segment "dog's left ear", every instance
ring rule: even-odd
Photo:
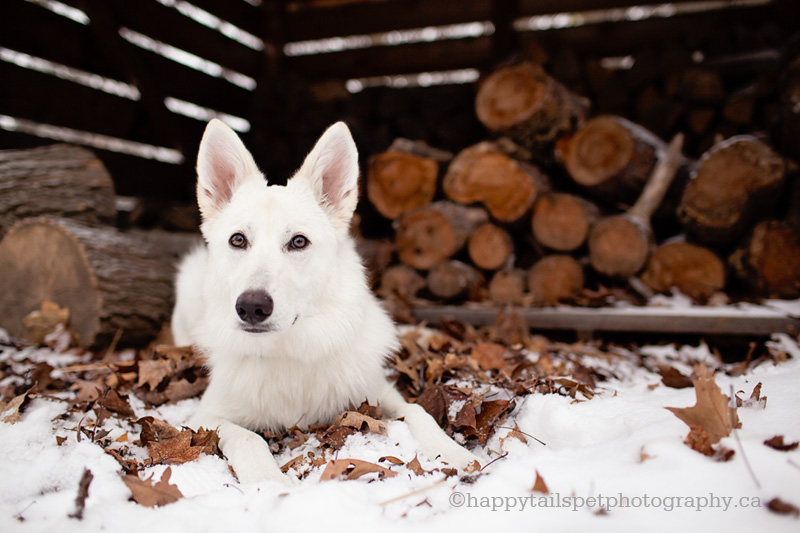
[[[358,179],[359,173],[357,149],[347,126],[342,122],[338,122],[327,129],[320,138],[293,179],[301,179],[306,181],[313,191],[317,200],[333,219],[347,225],[353,215],[358,199]]]

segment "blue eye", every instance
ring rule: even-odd
[[[304,235],[298,234],[291,239],[289,243],[289,250],[301,250],[309,246],[310,242]]]
[[[244,249],[248,246],[248,242],[245,236],[241,233],[237,232],[230,237],[229,242],[230,245],[235,248]]]

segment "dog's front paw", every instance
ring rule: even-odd
[[[448,449],[440,451],[439,458],[444,462],[453,467],[457,468],[466,473],[474,473],[480,471],[483,465],[483,461],[475,455],[459,445],[454,446],[448,446]]]
[[[242,464],[240,462],[231,465],[238,479],[241,484],[255,483],[265,481],[277,481],[288,487],[294,486],[293,480],[279,469],[270,456],[268,460],[251,459]]]

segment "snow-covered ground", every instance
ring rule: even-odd
[[[151,531],[300,531],[312,530],[437,531],[661,531],[799,531],[800,522],[795,516],[774,514],[765,507],[773,497],[800,507],[800,450],[778,451],[762,444],[775,435],[784,435],[788,443],[800,440],[800,351],[795,340],[781,334],[774,339],[791,357],[782,363],[765,362],[736,378],[717,372],[716,381],[725,395],[733,388],[745,400],[760,381],[767,406],[743,406],[738,409],[741,428],[720,443],[736,452],[729,462],[716,462],[683,444],[689,428],[666,408],[695,405],[694,388],[674,389],[663,386],[658,375],[622,359],[614,370],[618,378],[600,383],[592,400],[576,401],[566,396],[535,394],[523,397],[504,425],[475,453],[489,461],[506,453],[473,482],[437,473],[418,476],[402,465],[388,465],[400,475],[381,480],[370,474],[351,481],[319,481],[323,469],[317,468],[291,489],[274,482],[240,486],[219,457],[204,455],[192,462],[171,466],[171,480],[185,496],[177,502],[153,509],[130,501],[131,493],[119,475],[119,463],[87,438],[76,439],[75,419],[59,419],[66,409],[61,401],[39,397],[26,407],[18,423],[0,423],[0,531],[105,531],[117,533]],[[355,458],[377,463],[382,456],[394,456],[408,463],[416,454],[415,441],[402,421],[390,421],[386,435],[352,435],[338,452],[338,458]],[[138,416],[152,415],[179,427],[198,404],[196,398],[150,410],[133,396],[131,402]],[[676,360],[712,358],[704,347],[651,347],[651,354]],[[71,518],[84,468],[94,474],[82,519]],[[26,348],[25,357],[59,366],[76,363],[74,358]],[[300,453],[317,449],[313,438],[297,449],[285,452],[277,459],[280,465]],[[111,418],[106,422],[112,441],[133,429]],[[527,443],[506,437],[515,423],[527,437]],[[550,493],[532,492],[538,472]],[[159,479],[167,466],[153,466],[143,474]],[[21,351],[5,348],[0,356],[14,361]],[[424,469],[442,466],[420,457]]]

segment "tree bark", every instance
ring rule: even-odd
[[[402,215],[396,222],[396,243],[400,262],[417,269],[426,270],[442,261],[451,257],[463,247],[468,237],[479,224],[487,221],[488,217],[484,209],[464,206],[445,201],[433,203]]]
[[[535,303],[541,305],[554,305],[560,302],[572,300],[580,293],[584,286],[584,275],[583,268],[573,257],[566,255],[550,255],[539,260],[531,269],[528,276],[528,289]]]
[[[590,230],[595,223],[599,215],[599,210],[596,205],[582,198],[566,193],[550,192],[540,197],[534,206],[532,221],[532,229],[535,239],[542,245],[553,250],[564,252],[574,251],[582,246],[588,237]]]
[[[545,73],[540,66],[526,62],[520,64],[499,69],[488,76],[480,86],[476,97],[475,106],[478,118],[488,129],[508,135],[521,145],[532,150],[536,154],[544,154],[553,142],[582,123],[585,119],[589,106],[588,100],[573,93]]]
[[[469,256],[473,264],[482,270],[496,270],[506,265],[513,254],[514,248],[512,238],[506,230],[490,222],[485,222],[477,227],[469,237],[467,247]]]
[[[16,221],[35,216],[53,216],[69,218],[91,225],[101,225],[114,224],[116,215],[114,186],[110,176],[100,160],[92,152],[80,147],[63,144],[59,144],[26,150],[0,150],[0,238]]]
[[[548,178],[535,167],[517,161],[507,156],[491,142],[481,142],[462,151],[454,158],[443,179],[444,192],[451,200],[463,204],[482,203],[495,219],[501,222],[513,222],[519,219],[530,210],[538,195],[549,188]]]
[[[724,245],[733,242],[743,234],[758,215],[776,202],[785,180],[787,166],[785,160],[764,143],[751,136],[736,136],[717,144],[702,156],[693,175],[684,192],[678,210],[678,216],[691,236],[704,243]]]
[[[108,343],[119,334],[118,345],[143,345],[154,338],[171,313],[173,298],[173,285],[177,258],[200,240],[194,235],[164,234],[160,232],[120,232],[112,228],[95,228],[67,219],[30,218],[18,223],[10,229],[0,244],[0,324],[14,336],[25,337],[24,317],[41,306],[43,300],[49,300],[69,310],[70,324],[85,347],[97,347]]]
[[[697,302],[704,303],[715,293],[723,289],[726,281],[725,267],[721,259],[709,249],[686,242],[671,242],[659,246],[649,259],[647,267],[641,277],[642,281],[655,291],[665,293],[674,287]]]

